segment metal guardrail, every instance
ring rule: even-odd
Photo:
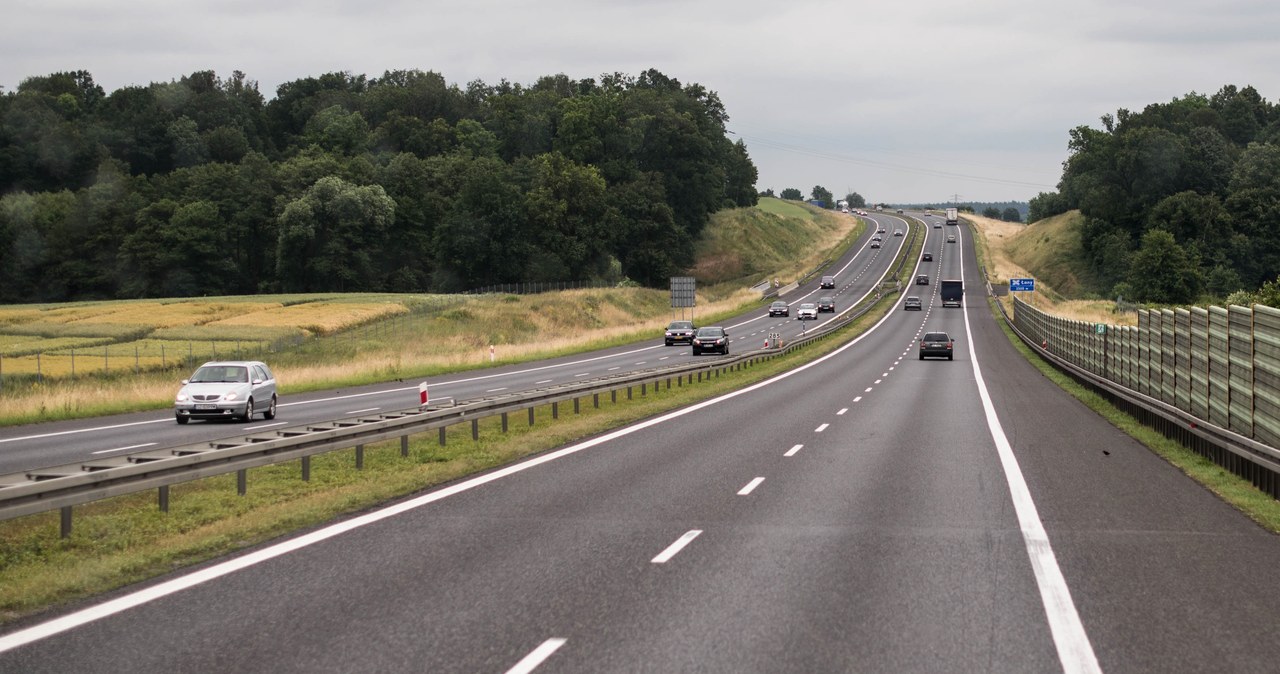
[[[70,534],[73,506],[158,488],[160,509],[167,510],[170,485],[236,472],[238,493],[247,492],[247,469],[301,460],[304,480],[308,477],[311,456],[355,447],[357,467],[362,465],[364,444],[400,438],[401,454],[407,456],[409,437],[437,429],[443,443],[446,427],[470,421],[474,438],[479,420],[501,415],[505,431],[509,413],[527,411],[532,425],[536,408],[552,404],[552,417],[558,416],[558,403],[591,397],[598,406],[598,395],[609,393],[614,401],[623,389],[630,399],[638,386],[643,397],[651,384],[656,392],[663,381],[670,391],[673,378],[679,387],[687,376],[690,383],[719,376],[720,371],[732,371],[797,350],[829,336],[869,312],[883,296],[879,291],[860,305],[847,309],[821,329],[780,346],[775,338],[770,347],[705,363],[673,365],[511,394],[474,399],[442,407],[413,408],[253,433],[238,437],[163,449],[156,449],[0,475],[0,521],[60,509],[63,537]],[[899,253],[903,257],[896,270],[887,272],[880,282],[899,276],[915,238],[914,227],[912,237]]]

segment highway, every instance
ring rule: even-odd
[[[821,359],[756,385],[308,532],[7,629],[0,637],[0,672],[230,671],[315,672],[844,672],[849,671],[1128,672],[1273,671],[1279,659],[1280,542],[1055,387],[1013,350],[986,308],[969,232],[964,226],[927,228],[930,284],[905,291],[923,298],[924,312],[894,310],[866,334]],[[928,329],[956,336],[955,360],[917,360],[917,336]],[[965,307],[942,309],[936,295],[936,276],[965,280]]]
[[[170,410],[4,428],[0,430],[0,475],[136,452],[188,445],[278,428],[415,407],[418,403],[418,379],[289,396],[287,379],[282,382],[278,417],[269,421],[256,417],[250,422],[220,420],[177,426]],[[688,345],[663,346],[662,324],[654,324],[654,339],[619,347],[531,363],[457,373],[428,381],[432,399],[468,400],[504,392],[515,392],[714,356],[693,356]],[[857,242],[826,270],[838,279],[835,291],[818,289],[818,277],[782,298],[793,304],[816,300],[819,295],[834,294],[837,301],[837,316],[873,290],[909,237],[892,237],[894,228],[906,230],[906,220],[895,216],[876,214],[885,232],[883,249],[869,248],[877,227],[870,225]],[[731,340],[731,352],[759,349],[768,335],[776,332],[789,339],[834,319],[831,314],[821,314],[818,321],[797,321],[794,308],[790,317],[769,317],[766,305],[725,321]]]

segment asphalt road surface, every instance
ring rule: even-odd
[[[1280,659],[1280,542],[1051,385],[1010,347],[986,306],[964,226],[929,229],[932,275],[966,280],[965,307],[940,309],[935,283],[910,290],[924,299],[924,312],[895,310],[871,331],[832,354],[766,382],[310,532],[9,629],[0,639],[0,672],[236,671],[309,672],[843,672],[848,671],[1129,672],[1274,671]],[[917,360],[918,335],[940,329],[957,337],[954,360]]]

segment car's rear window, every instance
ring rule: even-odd
[[[693,326],[692,322],[684,321],[678,321],[671,323],[670,328],[675,329],[691,329]]]
[[[924,340],[926,341],[949,341],[948,333],[936,332],[926,333]]]

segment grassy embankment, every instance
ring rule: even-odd
[[[490,365],[489,346],[494,346],[494,365],[533,360],[654,337],[672,316],[668,291],[659,289],[613,288],[522,295],[451,296],[398,294],[296,295],[0,306],[0,426],[168,407],[177,383],[200,361],[216,357],[259,357],[271,362],[285,393],[420,377]],[[759,303],[760,299],[748,286],[768,278],[794,279],[823,260],[827,251],[860,230],[854,218],[766,198],[760,207],[716,213],[698,247],[698,263],[692,272],[699,279],[697,315],[699,322],[713,321]],[[45,381],[34,381],[37,361]],[[112,373],[102,375],[103,365],[112,363]],[[268,354],[261,349],[270,343],[278,346]]]
[[[173,487],[170,513],[158,512],[151,492],[107,500],[76,508],[73,536],[60,540],[56,512],[0,522],[0,623],[56,605],[83,598],[248,547],[448,481],[453,480],[758,381],[839,347],[840,339],[822,341],[788,357],[714,379],[611,404],[603,401],[599,411],[585,404],[580,415],[562,413],[559,421],[527,427],[515,423],[504,436],[497,418],[482,422],[479,442],[472,442],[466,424],[450,429],[446,446],[438,446],[434,434],[411,440],[409,457],[401,458],[398,442],[367,446],[364,470],[356,471],[348,451],[314,458],[310,482],[300,481],[297,462],[250,470],[248,496],[236,496],[233,475],[207,479]],[[446,345],[460,340],[458,364],[475,364],[474,352],[496,330],[527,330],[548,308],[580,310],[595,301],[596,322],[643,323],[643,330],[595,328],[602,333],[577,345],[590,345],[622,336],[650,336],[669,311],[666,294],[628,289],[624,291],[577,291],[520,298],[501,296],[487,303],[457,305],[447,310],[451,330],[434,332],[433,337]],[[743,271],[784,257],[774,245],[807,254],[790,258],[772,274],[788,280],[826,256],[829,244],[846,239],[858,229],[850,218],[789,218],[785,221],[748,210],[718,215],[705,250],[724,259],[734,241],[751,241],[753,249],[737,255]],[[739,298],[739,290],[721,289],[718,302],[725,312],[759,301]],[[889,298],[849,329],[857,333],[880,317],[893,300]],[[387,346],[338,340],[357,353],[383,354]],[[556,333],[563,331],[555,310],[544,328]],[[321,352],[344,356],[337,345],[315,347]],[[549,409],[538,410],[538,419],[550,418]],[[467,331],[486,330],[483,341]],[[542,353],[529,345],[528,358]],[[635,319],[633,313],[644,313],[651,318]],[[163,391],[166,405],[172,384]]]
[[[1036,291],[1031,303],[1048,312],[1085,321],[1135,325],[1136,315],[1112,312],[1110,302],[1070,299],[1071,293],[1086,292],[1090,281],[1085,272],[1081,272],[1078,213],[1068,213],[1028,226],[965,215],[979,232],[979,252],[993,279],[1036,276],[1038,289],[1044,279],[1047,292]],[[1000,317],[992,299],[993,314],[1015,348],[1046,377],[1108,421],[1271,532],[1280,533],[1280,502],[1257,489],[1250,483],[1143,424],[1111,404],[1104,398],[1048,364],[1017,338]]]

